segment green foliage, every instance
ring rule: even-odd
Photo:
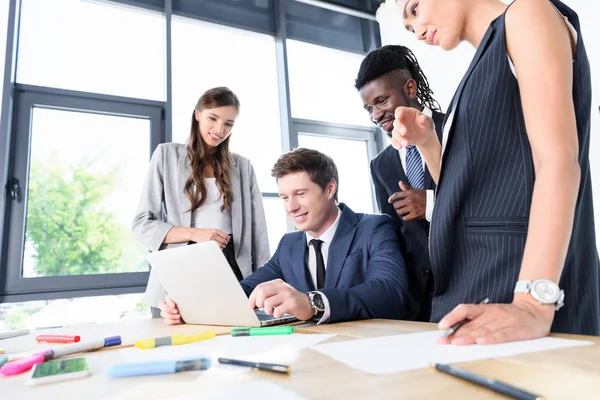
[[[4,326],[7,331],[14,330],[23,329],[27,327],[28,321],[29,316],[18,307],[14,307],[8,311],[5,317],[4,322]]]
[[[121,224],[117,222],[114,215],[106,211],[104,204],[106,197],[113,192],[117,173],[116,168],[106,173],[94,173],[91,164],[80,164],[74,167],[66,168],[55,162],[44,165],[34,160],[30,168],[29,191],[27,215],[26,238],[35,251],[36,275],[45,276],[124,272],[119,268],[120,260],[124,247],[132,245],[130,232]]]

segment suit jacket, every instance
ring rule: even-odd
[[[432,307],[432,321],[437,321],[460,303],[471,303],[488,295],[492,303],[511,303],[520,271],[527,238],[536,174],[520,96],[519,83],[507,62],[504,13],[491,23],[450,105],[445,128],[448,136],[443,156],[430,237],[430,258],[436,284]],[[596,244],[589,156],[591,105],[590,67],[576,13],[559,1],[550,0],[577,30],[577,53],[573,62],[572,91],[579,149],[580,181],[570,240],[559,285],[565,291],[565,306],[555,313],[551,332],[592,335],[600,335],[600,278],[598,254]]]
[[[410,286],[410,291],[412,299],[409,315],[409,319],[416,319],[422,306],[429,308],[429,304],[423,304],[423,302],[430,302],[431,298],[425,298],[425,292],[430,272],[428,249],[429,223],[426,219],[405,222],[398,216],[392,204],[387,203],[388,198],[394,193],[400,191],[398,182],[402,181],[408,185],[408,180],[401,163],[398,151],[389,145],[370,162],[372,180],[374,185],[377,202],[380,212],[389,215],[394,222],[400,234],[400,241],[406,264]],[[434,111],[432,117],[438,135],[441,139],[444,114]],[[436,187],[426,166],[424,173],[424,188],[434,190]]]
[[[339,204],[342,212],[338,226],[330,246],[326,268],[325,288],[319,290],[327,297],[330,307],[329,323],[351,320],[375,318],[406,319],[408,286],[404,262],[393,224],[387,215],[357,214],[344,204]],[[263,267],[240,283],[248,296],[258,284],[279,278],[292,286],[298,291],[307,292],[311,290],[312,277],[307,273],[304,263],[304,257],[307,246],[305,233],[296,231],[283,236],[274,255]]]
[[[154,152],[150,164],[132,226],[134,237],[149,250],[154,251],[185,245],[187,243],[166,244],[162,243],[171,227],[191,227],[190,202],[184,192],[184,186],[190,174],[186,145],[175,143],[165,143],[158,146]],[[270,254],[265,216],[263,206],[262,197],[253,168],[249,160],[237,154],[233,154],[231,177],[232,199],[231,209],[232,223],[232,234],[236,261],[244,277],[249,275],[265,263],[269,258]],[[165,298],[165,291],[152,270],[145,294],[145,303],[155,307]]]

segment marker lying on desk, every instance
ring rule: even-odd
[[[149,349],[161,346],[170,345],[177,345],[186,344],[198,341],[210,339],[217,337],[215,331],[208,331],[197,335],[182,335],[180,334],[171,336],[156,338],[147,339],[139,341],[135,343],[135,347],[141,349]]]
[[[8,356],[4,355],[0,355],[0,367],[2,367],[8,360]]]
[[[6,376],[19,374],[27,371],[31,369],[34,365],[42,363],[51,359],[52,357],[51,351],[47,351],[42,354],[36,354],[14,361],[9,362],[4,364],[0,369],[0,373]]]
[[[260,336],[281,335],[292,334],[294,331],[294,327],[290,326],[283,326],[279,327],[270,327],[256,328],[240,327],[232,328],[231,333],[231,337],[248,336]]]
[[[92,340],[81,342],[69,344],[62,346],[55,347],[51,349],[53,355],[52,358],[56,358],[64,356],[81,352],[85,352],[102,348],[106,347],[110,347],[114,346],[121,345],[122,341],[120,336],[112,336],[104,339]]]
[[[500,393],[518,400],[543,400],[543,397],[525,391],[494,379],[483,377],[471,372],[453,366],[442,364],[435,364],[435,368],[439,371],[443,372],[456,377],[487,388],[498,393]]]
[[[200,370],[205,370],[211,367],[211,359],[207,357],[196,357],[173,361],[161,361],[120,364],[112,366],[108,369],[108,373],[109,377],[114,378],[146,375],[169,374],[185,371]]]
[[[38,335],[36,338],[37,342],[42,343],[76,343],[80,341],[80,336],[54,335]]]
[[[289,366],[277,364],[258,362],[240,360],[224,358],[218,358],[219,363],[231,365],[248,367],[255,368],[260,370],[290,374],[291,372],[291,367]]]

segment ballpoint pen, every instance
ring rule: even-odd
[[[217,337],[215,331],[208,331],[197,335],[184,335],[180,334],[171,336],[147,339],[139,341],[135,343],[135,347],[141,349],[150,349],[156,347],[168,345],[177,345],[186,344],[198,341],[210,339]]]
[[[185,371],[205,370],[211,367],[211,359],[207,357],[194,357],[180,360],[158,361],[121,364],[111,366],[108,370],[108,376],[113,378],[148,375],[169,374]]]
[[[508,384],[491,378],[484,377],[463,369],[454,366],[443,364],[435,364],[435,368],[439,371],[481,386],[489,389],[498,393],[500,393],[517,400],[543,400],[543,397],[536,394],[531,393]]]
[[[244,336],[260,336],[281,335],[292,334],[294,331],[294,327],[290,326],[282,326],[280,327],[268,327],[258,328],[240,327],[232,328],[231,332],[231,336],[235,337]]]
[[[233,359],[225,358],[218,358],[218,362],[222,364],[226,364],[231,365],[248,367],[255,368],[260,370],[274,372],[290,374],[291,372],[291,367],[285,365],[268,363],[260,362],[256,362]]]
[[[465,319],[453,325],[443,333],[442,337],[447,337],[453,334],[463,325],[470,320]],[[489,297],[487,297],[477,303],[478,304],[485,304],[489,303]]]

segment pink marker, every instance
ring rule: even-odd
[[[0,373],[7,376],[10,375],[16,375],[27,371],[31,369],[34,365],[42,363],[53,357],[51,352],[47,352],[43,354],[36,354],[17,360],[9,362],[3,365],[0,369]]]

